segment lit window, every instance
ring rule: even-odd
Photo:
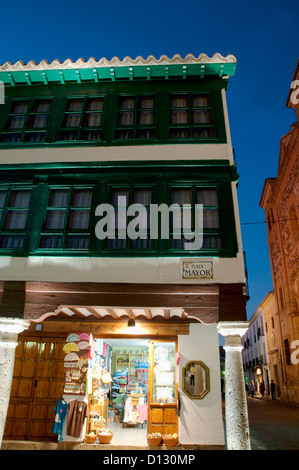
[[[51,188],[45,221],[42,230],[39,247],[45,249],[58,249],[85,250],[89,248],[90,230],[89,225],[92,191],[90,188]]]
[[[25,247],[25,242],[27,223],[31,193],[31,189],[26,189],[12,190],[9,189],[5,190],[0,190],[0,213],[1,229],[0,248],[7,249],[21,249]]]
[[[219,225],[219,216],[218,211],[217,192],[216,188],[190,186],[192,187],[174,187],[172,190],[172,204],[179,206],[173,212],[171,230],[171,241],[170,245],[171,249],[183,249],[186,243],[190,243],[191,239],[183,235],[191,236],[195,228],[195,204],[203,204],[203,242],[202,249],[207,250],[219,250],[221,247],[221,239]],[[184,211],[190,211],[190,215],[186,212],[186,221],[189,221],[189,225],[183,228],[182,214],[184,205]]]

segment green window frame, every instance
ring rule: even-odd
[[[9,143],[13,144],[18,143],[40,143],[46,141],[49,117],[52,99],[45,97],[44,98],[26,99],[13,100],[4,129],[1,135],[0,143]]]
[[[169,138],[175,140],[184,140],[189,139],[202,140],[215,138],[215,127],[213,114],[213,110],[211,102],[211,95],[208,93],[189,93],[180,92],[170,94],[170,106],[169,104],[170,114]]]
[[[89,96],[81,96],[68,97],[65,107],[63,118],[57,139],[57,141],[90,141],[101,142],[103,139],[103,117],[104,97],[103,95]]]
[[[118,108],[117,121],[115,135],[115,139],[120,141],[131,140],[151,140],[156,138],[155,107],[155,94],[142,94],[136,95],[132,94],[130,95],[120,95],[118,98]]]
[[[150,205],[155,197],[154,188],[152,185],[113,185],[109,187],[110,201],[111,206],[114,208],[115,217],[114,221],[115,225],[115,238],[106,238],[102,247],[105,251],[123,251],[134,252],[135,250],[140,251],[155,251],[155,240],[151,240],[150,235],[150,224],[149,217]],[[125,215],[129,206],[134,204],[142,204],[145,208],[147,213],[144,219],[144,215],[138,212],[133,216],[127,216],[126,219],[127,224],[137,217],[141,225],[137,223],[136,230],[140,235],[133,241],[128,235],[127,230],[127,226],[118,225],[119,218],[118,220],[119,211],[124,213],[119,215],[121,217]],[[122,197],[125,198],[125,205],[118,205],[118,197]]]
[[[17,187],[9,186],[0,188],[0,250],[24,250],[26,247],[26,241],[28,220],[32,191],[32,187]]]
[[[93,187],[76,185],[74,186],[54,186],[50,187],[48,202],[44,219],[42,225],[39,243],[38,250],[64,250],[85,251],[89,250],[91,230],[90,224],[92,203]]]
[[[180,208],[180,214],[182,214],[183,205],[189,205],[186,209],[191,211],[190,219],[191,223],[187,230],[184,232],[190,235],[194,232],[195,224],[195,204],[203,204],[203,244],[201,250],[218,251],[222,248],[222,240],[220,224],[219,210],[217,188],[217,186],[193,184],[191,185],[173,185],[170,190],[171,192],[171,204],[177,204]],[[171,223],[171,229],[169,246],[169,250],[184,250],[184,243],[190,243],[190,239],[185,237],[181,226],[176,223],[176,215],[177,211],[174,212]],[[175,237],[180,235],[180,239]]]

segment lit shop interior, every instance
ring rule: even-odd
[[[80,335],[70,334],[67,339],[65,349],[66,353],[64,365],[65,370],[64,398],[68,403],[70,399],[82,400],[87,404],[87,417],[82,427],[80,438],[84,440],[84,436],[93,436],[112,431],[113,437],[111,443],[118,445],[142,445],[147,443],[147,435],[156,433],[167,434],[177,433],[177,423],[176,404],[178,369],[176,362],[176,341],[153,341],[146,339],[139,339],[95,338],[90,335],[80,339]],[[64,439],[69,440],[70,436],[65,435]],[[167,424],[164,414],[167,413]]]

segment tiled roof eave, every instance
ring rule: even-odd
[[[165,56],[161,56],[159,60],[150,55],[146,60],[140,56],[133,60],[127,56],[122,60],[116,57],[110,60],[103,58],[98,61],[91,57],[87,62],[81,58],[74,62],[70,58],[63,62],[57,59],[50,63],[43,59],[39,64],[31,60],[26,65],[23,61],[19,61],[14,64],[7,62],[0,66],[0,80],[9,85],[44,83],[54,82],[63,83],[71,81],[89,81],[110,80],[114,81],[120,79],[128,80],[141,79],[166,78],[164,79],[179,77],[185,78],[193,76],[203,77],[209,75],[216,75],[221,77],[235,75],[236,59],[232,54],[225,57],[217,53],[210,58],[205,54],[201,54],[196,59],[191,53],[184,58],[178,55],[169,58]]]

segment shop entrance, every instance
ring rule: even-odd
[[[89,405],[88,432],[95,432],[100,427],[108,429],[113,432],[113,445],[147,446],[146,434],[173,434],[178,432],[176,407],[177,395],[177,370],[176,357],[177,347],[175,341],[140,339],[94,338],[94,357],[91,370],[92,390],[89,396]]]

